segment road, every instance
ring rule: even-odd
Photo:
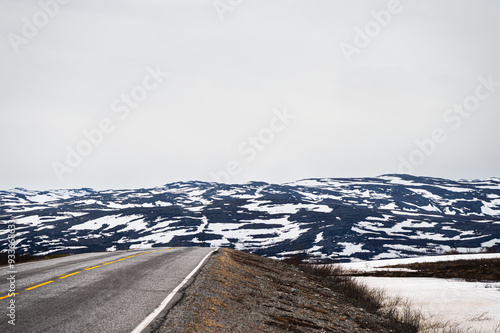
[[[175,289],[213,248],[156,248],[144,250],[91,253],[75,255],[61,258],[21,264],[16,265],[15,281],[16,295],[12,297],[6,297],[9,293],[9,267],[0,267],[0,332],[42,332],[46,333],[57,332],[125,332],[130,333],[164,301],[167,296]],[[7,322],[12,319],[7,316],[11,300],[15,300],[15,327]]]

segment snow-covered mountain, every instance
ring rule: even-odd
[[[255,182],[239,185],[199,182],[180,182],[147,189],[95,191],[91,189],[36,191],[16,188],[8,191],[0,191],[0,223],[6,227],[8,219],[16,219],[18,250],[38,254],[68,252],[72,253],[156,246],[225,246],[273,257],[283,257],[295,251],[306,251],[313,256],[346,260],[394,258],[436,253],[456,248],[481,248],[500,244],[500,179],[454,181],[405,175],[386,175],[375,178],[312,179],[279,185]],[[8,228],[1,228],[0,235],[1,248],[6,249]]]

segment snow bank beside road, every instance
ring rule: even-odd
[[[415,309],[420,309],[429,321],[449,322],[459,324],[462,329],[466,330],[470,328],[487,332],[495,332],[496,327],[500,328],[500,283],[467,282],[455,279],[451,280],[435,278],[401,278],[379,277],[356,277],[370,287],[385,290],[389,296],[399,296],[410,299]]]
[[[496,329],[500,331],[500,282],[468,282],[458,279],[427,278],[409,277],[355,277],[370,287],[385,290],[388,296],[399,296],[410,299],[414,309],[420,309],[426,318],[428,322],[456,323],[464,330],[472,329],[484,332],[495,332]],[[361,271],[398,270],[394,268],[381,268],[387,266],[417,263],[469,260],[490,259],[500,258],[500,253],[481,253],[475,254],[432,256],[399,259],[377,260],[363,262],[345,263],[338,264],[345,268]]]

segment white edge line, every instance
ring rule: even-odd
[[[162,302],[159,306],[140,323],[131,333],[139,333],[143,331],[159,314],[168,304],[179,290],[189,281],[194,274],[198,271],[209,256],[219,248],[215,248],[215,249],[208,253],[200,262],[190,273]]]

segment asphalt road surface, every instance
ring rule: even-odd
[[[213,248],[156,248],[144,250],[81,254],[55,259],[19,264],[15,266],[16,274],[9,273],[10,267],[0,267],[0,332],[21,332],[25,333],[38,332],[50,333],[55,332],[125,332],[129,333],[133,330],[162,303],[165,299],[186,277]],[[15,287],[17,295],[7,298],[11,284],[8,279],[15,274]],[[8,315],[11,311],[11,300],[15,300],[15,326],[8,323],[12,319]]]

